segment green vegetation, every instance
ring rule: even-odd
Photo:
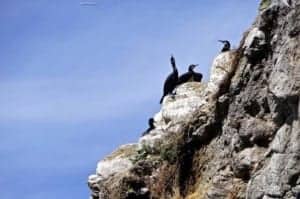
[[[132,162],[134,164],[140,161],[141,160],[145,160],[149,154],[155,155],[155,154],[160,156],[160,159],[163,161],[167,161],[171,164],[173,164],[176,162],[178,153],[177,146],[173,144],[165,144],[167,145],[162,145],[159,151],[154,151],[151,147],[147,145],[143,145],[141,149],[137,151],[137,153],[134,157],[130,159]]]
[[[260,4],[259,9],[261,11],[267,8],[271,5],[271,0],[262,0]]]
[[[174,164],[176,162],[177,158],[177,149],[176,145],[168,145],[166,146],[161,148],[160,156],[162,160],[168,161],[170,164]]]
[[[134,158],[130,159],[134,164],[139,161],[145,159],[146,159],[147,155],[152,153],[152,151],[151,147],[147,145],[143,145],[141,149],[137,151],[137,155]]]

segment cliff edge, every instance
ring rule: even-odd
[[[211,75],[208,83],[189,82],[177,87],[175,97],[165,97],[160,111],[154,117],[155,128],[149,134],[142,136],[137,143],[122,146],[103,160],[98,163],[96,173],[89,177],[88,184],[91,190],[91,199],[215,199],[245,199],[294,199],[300,191],[300,127],[299,123],[300,65],[300,0],[263,0],[260,5],[258,16],[250,29],[246,31],[237,49],[221,53],[214,60],[211,69]]]

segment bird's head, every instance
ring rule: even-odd
[[[153,124],[154,123],[154,119],[153,118],[149,118],[148,122],[149,124]]]
[[[154,119],[153,118],[149,118],[148,123],[150,127],[154,127]]]
[[[220,42],[224,44],[223,49],[222,48],[221,52],[225,52],[230,50],[231,45],[229,41],[227,40],[217,40]]]
[[[173,70],[177,70],[176,67],[175,58],[173,56],[172,54],[170,60]]]
[[[195,68],[199,65],[197,64],[193,64],[189,65],[189,66],[188,70],[191,71],[195,70],[193,69]]]
[[[175,59],[173,55],[172,54],[170,60],[172,64],[175,64]]]
[[[231,43],[227,40],[217,40],[220,42],[224,44],[229,44]]]
[[[218,42],[220,42],[224,44],[229,43],[229,41],[227,40],[218,40]]]

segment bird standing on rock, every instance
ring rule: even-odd
[[[149,134],[151,130],[155,129],[154,123],[154,119],[152,118],[151,117],[148,121],[149,127],[142,135],[143,136]]]
[[[176,59],[172,56],[171,55],[171,59],[170,59],[173,70],[174,71],[170,74],[168,76],[164,83],[163,94],[162,98],[161,96],[160,104],[162,103],[165,96],[169,94],[173,94],[172,93],[177,84],[178,80],[178,71],[176,67],[175,60]]]
[[[230,50],[231,46],[230,42],[227,40],[217,40],[225,45],[223,47],[221,51],[221,52],[225,52]]]
[[[193,64],[190,64],[188,68],[188,72],[183,74],[183,75],[180,76],[177,84],[178,85],[191,81],[201,82],[202,78],[203,75],[200,73],[195,72],[194,69],[194,68],[198,66],[198,63],[197,65]]]

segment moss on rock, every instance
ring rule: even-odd
[[[259,9],[261,11],[267,8],[271,5],[271,0],[262,0],[260,4]]]

